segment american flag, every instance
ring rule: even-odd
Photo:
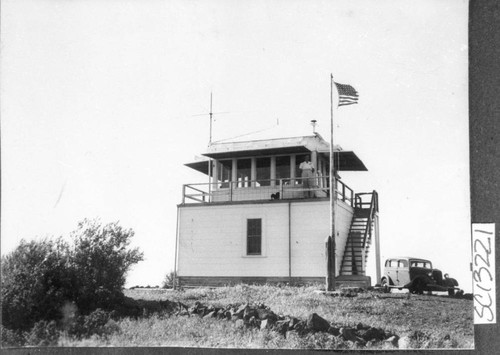
[[[352,86],[344,84],[341,84],[334,82],[337,88],[337,89],[339,96],[339,102],[338,106],[342,106],[346,105],[357,104],[358,102],[359,96],[357,92]]]

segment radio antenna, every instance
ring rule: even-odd
[[[230,112],[213,112],[213,95],[211,91],[210,96],[210,110],[208,114],[209,116],[210,121],[209,134],[209,141],[208,145],[210,146],[212,142],[212,135],[213,123],[214,119],[213,116],[215,115],[222,114],[226,114]],[[192,115],[193,116],[203,116],[207,115],[205,112],[204,114],[200,114]]]

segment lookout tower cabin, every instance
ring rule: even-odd
[[[324,282],[326,274],[325,241],[330,233],[331,220],[329,178],[329,162],[330,146],[318,133],[311,136],[219,143],[211,144],[201,160],[185,165],[208,176],[206,182],[187,184],[183,186],[182,203],[178,205],[178,219],[176,249],[176,273],[179,284],[185,286],[215,286],[241,283],[265,283],[284,282],[294,284],[313,282]],[[376,191],[361,193],[354,192],[343,180],[336,179],[335,222],[335,280],[337,285],[370,286],[370,278],[366,276],[366,262],[374,239],[378,279],[380,280],[378,230],[378,200]],[[367,171],[365,166],[353,151],[343,151],[336,145],[334,152],[336,171]],[[305,159],[307,155],[315,169],[307,184],[301,176],[300,165]]]

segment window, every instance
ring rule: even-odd
[[[228,188],[229,186],[229,182],[231,181],[232,177],[232,160],[223,160],[219,161],[219,168],[218,177],[219,179],[222,183],[220,187],[223,188]]]
[[[256,169],[257,186],[269,186],[270,184],[270,177],[271,179],[270,172],[271,158],[267,157],[263,157],[265,158],[257,158],[256,161]]]
[[[261,255],[262,228],[262,219],[247,219],[247,255]]]
[[[415,261],[411,261],[411,267],[415,267],[431,269],[432,267],[431,263],[427,261],[419,260],[413,260]]]
[[[390,267],[393,268],[397,268],[398,264],[397,260],[391,260],[390,263]]]
[[[251,173],[251,159],[238,159],[237,162],[237,187],[250,187]]]
[[[405,260],[399,260],[398,265],[398,267],[402,268],[403,266],[404,268],[408,267],[408,262]]]
[[[300,154],[296,155],[295,172],[295,176],[297,177],[301,177],[302,171],[299,167],[301,163],[305,160],[306,156],[310,155],[308,156],[311,158],[310,154]],[[300,178],[296,183],[302,184],[302,180]]]
[[[279,185],[281,180],[285,184],[289,183],[290,175],[290,156],[277,156],[276,159],[276,180],[277,178],[276,184]]]

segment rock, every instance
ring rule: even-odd
[[[300,333],[301,332],[306,328],[306,322],[302,320],[295,324],[295,325],[293,329],[294,330],[295,330]]]
[[[330,328],[330,323],[326,320],[315,313],[312,313],[308,318],[306,323],[306,327],[311,330],[318,331],[326,331]]]
[[[232,313],[233,318],[239,319],[243,318],[243,313],[244,315],[245,310],[248,306],[248,304],[243,304],[245,305],[242,305],[236,310]]]
[[[260,325],[260,329],[262,330],[266,329],[270,329],[271,327],[271,321],[270,323],[269,319],[264,319],[266,320],[262,320]]]
[[[205,307],[201,307],[199,308],[198,308],[196,313],[201,317],[205,317],[204,316],[207,312],[207,308]]]
[[[340,335],[340,329],[332,326],[330,326],[327,331],[330,334],[336,336]]]
[[[239,328],[240,328],[244,327],[244,323],[243,319],[237,319],[235,323],[235,326]]]
[[[390,337],[385,340],[386,343],[389,343],[395,347],[398,347],[399,336],[395,335],[394,335]]]
[[[363,325],[361,322],[357,324],[356,329],[358,330],[367,329],[370,327]]]
[[[411,338],[408,336],[404,336],[400,338],[398,342],[398,348],[403,349],[407,349],[411,348]]]
[[[295,329],[295,327],[300,321],[300,320],[294,317],[292,317],[289,322],[289,329],[291,330]]]
[[[261,320],[270,319],[277,320],[278,317],[272,311],[265,309],[260,309],[260,308],[256,310],[257,312],[258,318]]]
[[[356,335],[355,329],[351,328],[340,328],[339,332],[342,337],[346,340],[354,342],[361,342],[359,343],[364,344],[366,343],[364,339]]]
[[[207,313],[202,317],[205,318],[211,318],[216,316],[216,312],[214,311],[212,311]]]
[[[258,327],[260,328],[261,321],[257,318],[252,316],[251,318],[250,316],[249,322],[248,320],[249,325],[254,327]]]
[[[364,339],[366,341],[371,340],[375,340],[380,341],[385,339],[385,331],[379,328],[375,328],[371,327],[367,329],[362,329],[358,331],[358,335]]]
[[[283,320],[281,320],[276,322],[275,327],[276,331],[286,337],[286,332],[288,331],[289,321]]]
[[[258,313],[256,309],[250,307],[246,307],[244,310],[243,317],[244,319],[248,320],[252,317],[258,317]]]

